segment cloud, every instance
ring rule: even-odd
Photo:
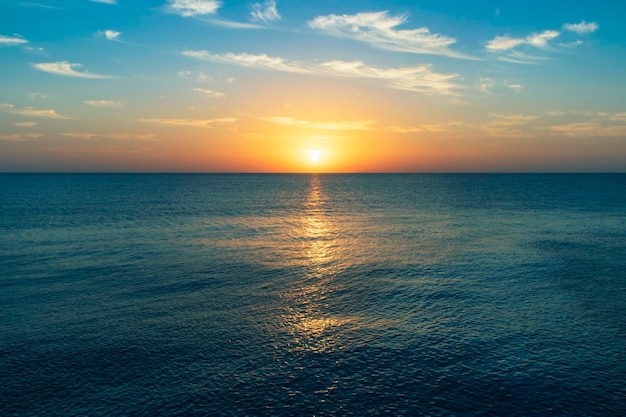
[[[489,90],[497,84],[490,78],[482,78],[478,80],[477,85],[481,91],[482,91],[486,94],[492,95],[496,95],[496,94]]]
[[[546,115],[553,117],[557,117],[565,115],[565,112],[558,110],[552,110],[554,111],[550,111],[546,112]]]
[[[335,36],[361,41],[381,49],[422,54],[432,54],[458,58],[470,58],[469,56],[450,50],[449,46],[455,43],[457,39],[436,34],[432,34],[427,27],[415,29],[396,29],[407,21],[407,16],[390,16],[387,11],[376,12],[360,13],[353,15],[335,15],[319,16],[308,22],[310,28]]]
[[[217,54],[212,54],[204,50],[194,51],[192,50],[182,51],[182,55],[206,61],[233,64],[248,67],[266,68],[285,72],[306,73],[312,73],[309,69],[305,68],[296,62],[291,63],[280,57],[270,57],[265,54],[251,54],[245,53],[237,54],[233,53]]]
[[[485,49],[489,52],[499,54],[498,59],[503,61],[516,63],[529,64],[535,64],[545,58],[527,54],[523,50],[533,49],[540,50],[554,50],[555,45],[550,42],[565,35],[561,31],[555,30],[545,30],[541,32],[532,33],[525,37],[511,37],[508,35],[497,36],[487,42]],[[562,28],[565,31],[574,32],[580,35],[595,32],[598,28],[598,24],[594,22],[588,23],[583,21],[579,24],[564,24]],[[569,49],[575,48],[583,43],[581,39],[573,40],[566,40],[557,44],[559,47]]]
[[[35,64],[32,66],[41,71],[51,73],[51,74],[75,77],[81,78],[96,79],[104,79],[113,78],[112,76],[97,74],[90,73],[86,71],[84,72],[77,71],[76,69],[82,67],[82,64],[72,63],[66,61],[61,62],[43,63]]]
[[[207,89],[195,88],[193,88],[193,91],[199,92],[209,97],[214,98],[222,98],[226,96],[223,93]]]
[[[0,140],[5,141],[22,141],[30,139],[37,139],[43,136],[42,134],[32,133],[14,133],[10,134],[0,134]]]
[[[107,4],[115,5],[117,4],[117,0],[90,0],[91,2],[95,2]]]
[[[539,48],[546,48],[548,45],[548,41],[554,39],[560,35],[560,32],[552,30],[547,30],[540,33],[533,33],[524,38],[511,38],[509,35],[497,36],[486,44],[486,49],[491,52],[507,51],[526,44]]]
[[[140,122],[148,123],[157,124],[165,126],[174,126],[179,127],[181,126],[194,127],[213,128],[213,124],[231,124],[239,120],[236,118],[228,118],[206,119],[167,119],[158,118],[154,119],[139,119]]]
[[[187,80],[208,83],[213,82],[214,78],[205,74],[201,72],[183,71],[181,71],[177,73],[179,77],[180,77]]]
[[[125,103],[121,101],[109,100],[88,100],[84,101],[84,103],[90,106],[97,107],[103,107],[117,109],[123,108],[125,105]]]
[[[16,122],[12,124],[18,127],[34,127],[38,125],[38,123],[36,122]]]
[[[232,53],[218,54],[212,54],[206,51],[187,51],[181,53],[186,56],[207,61],[232,64],[243,66],[269,69],[286,72],[315,75],[373,79],[382,81],[392,88],[416,92],[429,95],[458,95],[456,90],[462,87],[452,81],[458,74],[442,74],[432,71],[430,65],[419,65],[411,67],[395,68],[378,68],[367,65],[360,61],[344,61],[338,60],[312,64],[308,64],[297,61],[288,61],[279,57],[273,57],[263,54]]]
[[[0,35],[0,46],[4,45],[7,46],[11,46],[20,45],[28,43],[28,41],[27,40],[20,37],[15,37]]]
[[[296,127],[326,130],[345,131],[358,130],[371,130],[373,121],[366,120],[331,122],[313,122],[304,120],[300,120],[289,117],[272,117],[263,119],[277,124],[293,126]]]
[[[49,118],[56,119],[63,119],[67,120],[73,118],[58,114],[54,109],[41,110],[35,109],[31,107],[27,107],[23,109],[19,109],[11,110],[10,113],[24,116]]]
[[[184,17],[191,17],[211,15],[215,14],[221,6],[221,2],[216,0],[168,0],[169,7],[168,10],[173,13],[178,14]]]
[[[99,36],[103,36],[107,39],[113,41],[118,41],[119,37],[122,33],[118,31],[110,30],[104,30],[97,32],[98,37]]]
[[[586,122],[579,122],[562,125],[551,126],[550,131],[569,137],[616,137],[620,138],[626,136],[626,125],[607,125],[598,121],[590,121]]]
[[[567,23],[563,25],[563,29],[569,31],[574,32],[580,35],[589,33],[593,33],[599,29],[599,25],[595,22],[590,22],[588,23],[584,20],[579,23],[573,24]]]
[[[256,3],[252,4],[251,18],[253,21],[257,21],[268,22],[281,19],[281,16],[278,11],[277,8],[276,0],[268,0],[262,4],[260,3]]]
[[[104,139],[127,140],[149,140],[153,139],[157,136],[153,134],[140,134],[118,133],[90,133],[70,132],[68,133],[60,133],[61,136],[67,137],[75,139],[86,140]]]

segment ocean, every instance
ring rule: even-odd
[[[0,174],[0,416],[626,416],[626,174],[355,174],[351,175],[193,174]]]

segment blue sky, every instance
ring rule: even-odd
[[[148,1],[112,0],[54,0],[26,1],[4,0],[0,6],[0,171],[418,171],[625,171],[626,165],[626,35],[622,21],[626,4],[612,1],[545,2],[449,1],[237,1],[179,0]],[[321,155],[315,166],[305,157],[313,149]]]

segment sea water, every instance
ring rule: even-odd
[[[559,416],[626,415],[626,174],[482,175],[478,174],[416,175],[0,174],[0,416],[198,415],[203,416]]]

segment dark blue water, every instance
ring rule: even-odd
[[[0,174],[0,416],[198,415],[215,416],[413,416],[422,415],[591,416],[626,415],[626,175],[32,175]]]

